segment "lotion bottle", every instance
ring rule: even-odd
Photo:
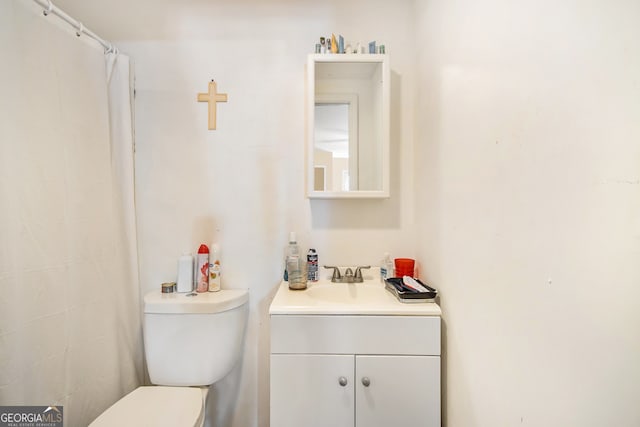
[[[221,288],[221,268],[220,253],[220,249],[219,245],[215,243],[211,245],[211,252],[209,260],[209,269],[208,292],[218,292]]]

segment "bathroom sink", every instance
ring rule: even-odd
[[[383,287],[352,283],[328,283],[317,283],[310,285],[306,291],[306,296],[315,301],[320,303],[324,302],[330,304],[354,304],[358,302],[363,303],[374,301],[377,299],[386,297],[380,293],[388,292]]]
[[[394,295],[387,291],[376,275],[372,275],[361,283],[332,283],[328,278],[315,282],[309,282],[306,290],[289,290],[287,282],[282,282],[270,306],[270,314],[317,314],[372,315],[441,315],[438,304],[425,302],[408,304],[399,302]]]

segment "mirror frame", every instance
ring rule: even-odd
[[[307,97],[306,101],[307,133],[307,162],[307,175],[306,189],[307,197],[311,199],[343,199],[366,198],[390,198],[390,80],[388,55],[384,54],[309,54],[307,64]],[[378,190],[324,191],[314,191],[314,150],[315,106],[316,102],[315,91],[315,64],[324,62],[341,63],[381,63],[382,78],[381,91],[382,98],[381,143],[381,160],[382,188]],[[332,94],[329,96],[346,96],[343,94]],[[326,98],[323,93],[322,98]]]

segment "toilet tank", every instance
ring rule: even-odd
[[[242,351],[248,313],[248,290],[221,290],[217,292],[198,293],[193,295],[173,293],[163,293],[159,290],[148,293],[144,298],[144,321],[143,330],[146,361],[151,382],[158,385],[179,386],[201,386],[213,384],[228,374],[239,359]]]

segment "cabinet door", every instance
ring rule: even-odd
[[[271,354],[270,400],[270,427],[354,427],[354,355],[307,355]]]
[[[356,376],[355,380],[356,398],[356,427],[440,427],[440,357],[436,356],[356,356]]]

